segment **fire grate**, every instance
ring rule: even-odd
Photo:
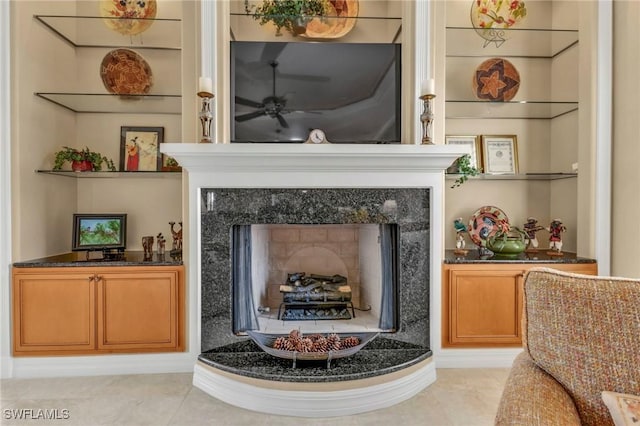
[[[351,300],[352,296],[351,288],[347,283],[347,278],[340,275],[331,276],[312,274],[307,276],[305,272],[297,272],[288,275],[286,284],[280,286],[280,291],[283,295],[283,301],[278,308],[278,319],[283,320],[334,320],[355,318],[355,310]]]

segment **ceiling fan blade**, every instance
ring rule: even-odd
[[[281,114],[277,114],[276,117],[278,121],[283,128],[289,128],[289,126],[287,122]]]
[[[235,96],[235,103],[238,104],[252,107],[257,108],[263,108],[264,104],[244,98],[243,97]]]
[[[262,116],[266,114],[264,110],[258,110],[260,111],[256,111],[249,113],[237,116],[235,118],[236,121],[241,122],[245,121]]]
[[[260,62],[269,63],[277,60],[277,59],[286,46],[286,43],[282,42],[272,42],[268,43],[265,43],[261,55]]]

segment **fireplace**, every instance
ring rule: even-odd
[[[203,188],[200,193],[205,206],[201,213],[202,299],[202,352],[239,341],[237,336],[248,329],[274,333],[277,329],[284,333],[295,328],[317,331],[364,331],[362,327],[392,333],[395,339],[429,348],[429,188],[252,188]],[[345,277],[356,297],[349,300],[370,322],[366,323],[356,316],[352,321],[329,320],[318,324],[267,320],[264,310],[268,307],[271,315],[283,310],[280,289],[289,274],[302,271],[322,275],[340,275]]]
[[[216,398],[246,408],[270,413],[316,417],[352,414],[391,405],[409,398],[435,380],[435,370],[430,347],[439,340],[439,303],[432,295],[439,282],[442,257],[444,170],[462,153],[459,147],[402,145],[398,146],[308,145],[227,145],[163,144],[161,151],[176,158],[187,172],[189,198],[187,260],[189,267],[189,285],[195,286],[193,300],[201,321],[194,324],[196,338],[190,342],[202,351],[194,370],[194,385]],[[377,330],[383,332],[358,353],[326,367],[312,365],[294,369],[258,349],[242,330],[262,328],[266,308],[275,308],[285,275],[302,271],[319,275],[346,277],[351,289],[356,318],[319,321],[280,321],[282,328],[301,322],[300,328],[357,327],[357,321],[367,317],[369,305],[390,310],[390,314],[372,313]],[[371,266],[366,252],[354,253],[355,245],[344,245],[345,254],[330,241],[309,246],[298,240],[300,252],[264,263],[265,259],[278,258],[278,238],[309,238],[314,234],[341,234],[378,251],[380,236],[388,231],[397,234],[387,257],[392,260],[391,267]],[[233,235],[242,227],[244,237],[271,234],[271,239],[244,246],[235,244]],[[322,271],[314,262],[303,264],[300,258],[333,258],[336,262]],[[366,275],[391,275],[390,279],[378,277],[375,291],[361,284]],[[247,275],[252,287],[233,287],[236,274]],[[234,310],[234,300],[251,300],[245,311]],[[246,257],[243,262],[234,261],[234,250]],[[351,250],[351,261],[340,258]],[[233,298],[239,292],[252,297]],[[245,265],[241,271],[234,268],[237,263]],[[253,282],[263,281],[254,289]]]

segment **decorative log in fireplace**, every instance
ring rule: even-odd
[[[280,291],[283,295],[283,300],[278,310],[278,319],[285,320],[323,320],[350,319],[355,316],[354,306],[351,300],[352,296],[351,288],[347,283],[347,278],[340,275],[331,276],[311,274],[307,276],[305,272],[297,272],[288,275],[286,283],[280,286]],[[348,311],[351,306],[351,313]]]

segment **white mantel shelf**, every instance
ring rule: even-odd
[[[210,144],[187,143],[162,143],[161,152],[176,159],[180,165],[189,172],[230,171],[235,172],[251,171],[308,172],[321,173],[325,171],[338,172],[388,172],[401,170],[405,172],[439,172],[449,167],[455,159],[469,152],[468,148],[454,145],[405,145],[311,144]]]

